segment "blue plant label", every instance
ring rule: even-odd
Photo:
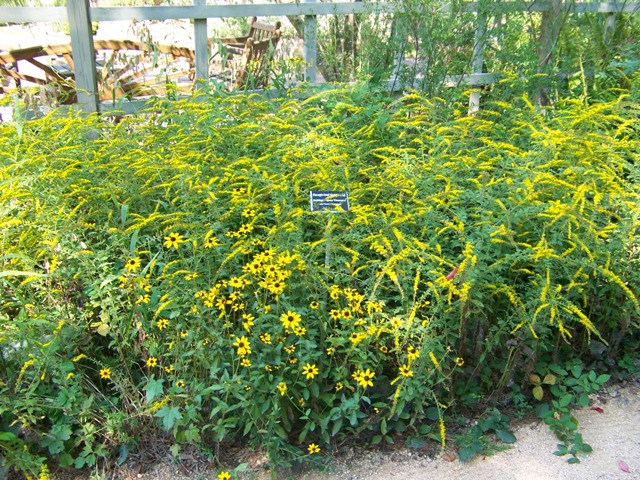
[[[347,192],[337,191],[312,191],[310,193],[310,203],[312,212],[319,212],[336,213],[349,211],[349,200]]]

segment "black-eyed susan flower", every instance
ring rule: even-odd
[[[146,366],[147,366],[152,368],[157,366],[158,362],[158,361],[156,357],[149,357],[146,361]]]
[[[206,250],[207,249],[213,248],[221,245],[221,244],[216,237],[208,237],[204,242],[203,246]]]
[[[222,471],[218,473],[217,478],[219,480],[229,480],[231,479],[231,475],[226,471]]]
[[[339,319],[341,316],[341,312],[340,310],[332,309],[329,313],[332,319],[335,320]]]
[[[408,377],[413,376],[413,372],[410,368],[409,365],[401,365],[399,369],[399,374],[402,376]]]
[[[309,454],[320,453],[321,450],[319,446],[313,443],[308,446],[308,450]]]
[[[179,381],[176,381],[176,387],[180,388],[184,388],[185,386],[185,382],[181,380],[177,380]]]
[[[110,369],[108,368],[104,368],[99,371],[100,377],[100,378],[105,379],[110,379],[112,374]]]
[[[303,368],[302,373],[302,374],[306,376],[307,379],[312,379],[317,375],[318,375],[319,371],[316,365],[307,363]]]
[[[282,314],[280,319],[283,326],[287,329],[295,329],[301,321],[301,315],[296,312],[289,311]]]
[[[369,368],[364,371],[358,370],[351,375],[354,379],[361,387],[365,388],[369,386],[373,386],[372,380],[375,376],[375,373],[370,370]]]
[[[134,272],[137,271],[141,264],[141,262],[140,258],[136,257],[131,257],[133,258],[128,259],[125,264],[125,269],[130,272]]]
[[[280,392],[281,396],[284,396],[287,390],[287,386],[284,382],[280,382],[277,386],[278,391]]]
[[[456,357],[455,360],[456,365],[460,367],[462,367],[464,364],[464,359],[461,357]]]
[[[313,309],[318,309],[320,305],[318,301],[312,301],[310,304],[310,308]]]
[[[251,354],[250,344],[249,340],[245,336],[239,337],[236,336],[236,342],[232,344],[237,348],[237,354],[242,357]]]
[[[157,320],[156,324],[158,328],[158,329],[162,330],[167,328],[169,322],[168,319],[160,319],[158,320]]]
[[[179,248],[180,244],[185,242],[186,241],[181,234],[175,232],[171,232],[168,236],[164,237],[164,244],[165,248]]]
[[[251,361],[247,358],[243,358],[241,361],[241,365],[244,367],[251,367]]]

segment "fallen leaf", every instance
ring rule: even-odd
[[[630,473],[630,469],[629,467],[624,461],[620,460],[618,463],[619,468],[624,472],[629,473]]]
[[[451,452],[450,452],[443,455],[443,459],[448,462],[452,462],[456,460],[457,456],[455,453]]]
[[[590,410],[598,411],[596,412],[600,413],[604,413],[604,409],[600,407],[596,406],[593,406],[589,408],[591,409]]]

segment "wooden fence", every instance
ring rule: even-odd
[[[392,1],[319,2],[315,0],[304,0],[300,3],[262,3],[246,5],[206,5],[206,0],[194,0],[193,6],[112,7],[108,8],[90,7],[89,0],[66,0],[66,7],[0,7],[0,19],[5,23],[69,22],[75,70],[78,104],[84,111],[91,112],[99,110],[97,93],[95,59],[90,22],[113,21],[188,19],[193,19],[194,29],[196,64],[196,78],[206,80],[208,76],[208,64],[207,19],[229,17],[304,16],[304,58],[306,63],[305,78],[312,83],[316,83],[316,42],[317,16],[355,14],[392,13],[399,8],[399,3]],[[640,2],[617,2],[579,2],[563,3],[564,10],[575,14],[588,12],[606,14],[608,23],[614,22],[616,13],[639,13]],[[482,72],[484,53],[484,33],[487,19],[478,14],[471,74],[457,81],[471,85],[487,84],[492,80],[491,75]],[[492,3],[499,6],[502,12],[542,12],[551,9],[551,2],[542,0],[530,2],[502,1]],[[469,11],[480,12],[480,2],[467,2],[464,7]],[[479,93],[470,97],[470,109],[476,108],[479,103]]]

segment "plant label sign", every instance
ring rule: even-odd
[[[310,203],[312,212],[323,212],[332,213],[345,212],[349,211],[349,201],[347,192],[337,191],[312,191],[310,193]]]

